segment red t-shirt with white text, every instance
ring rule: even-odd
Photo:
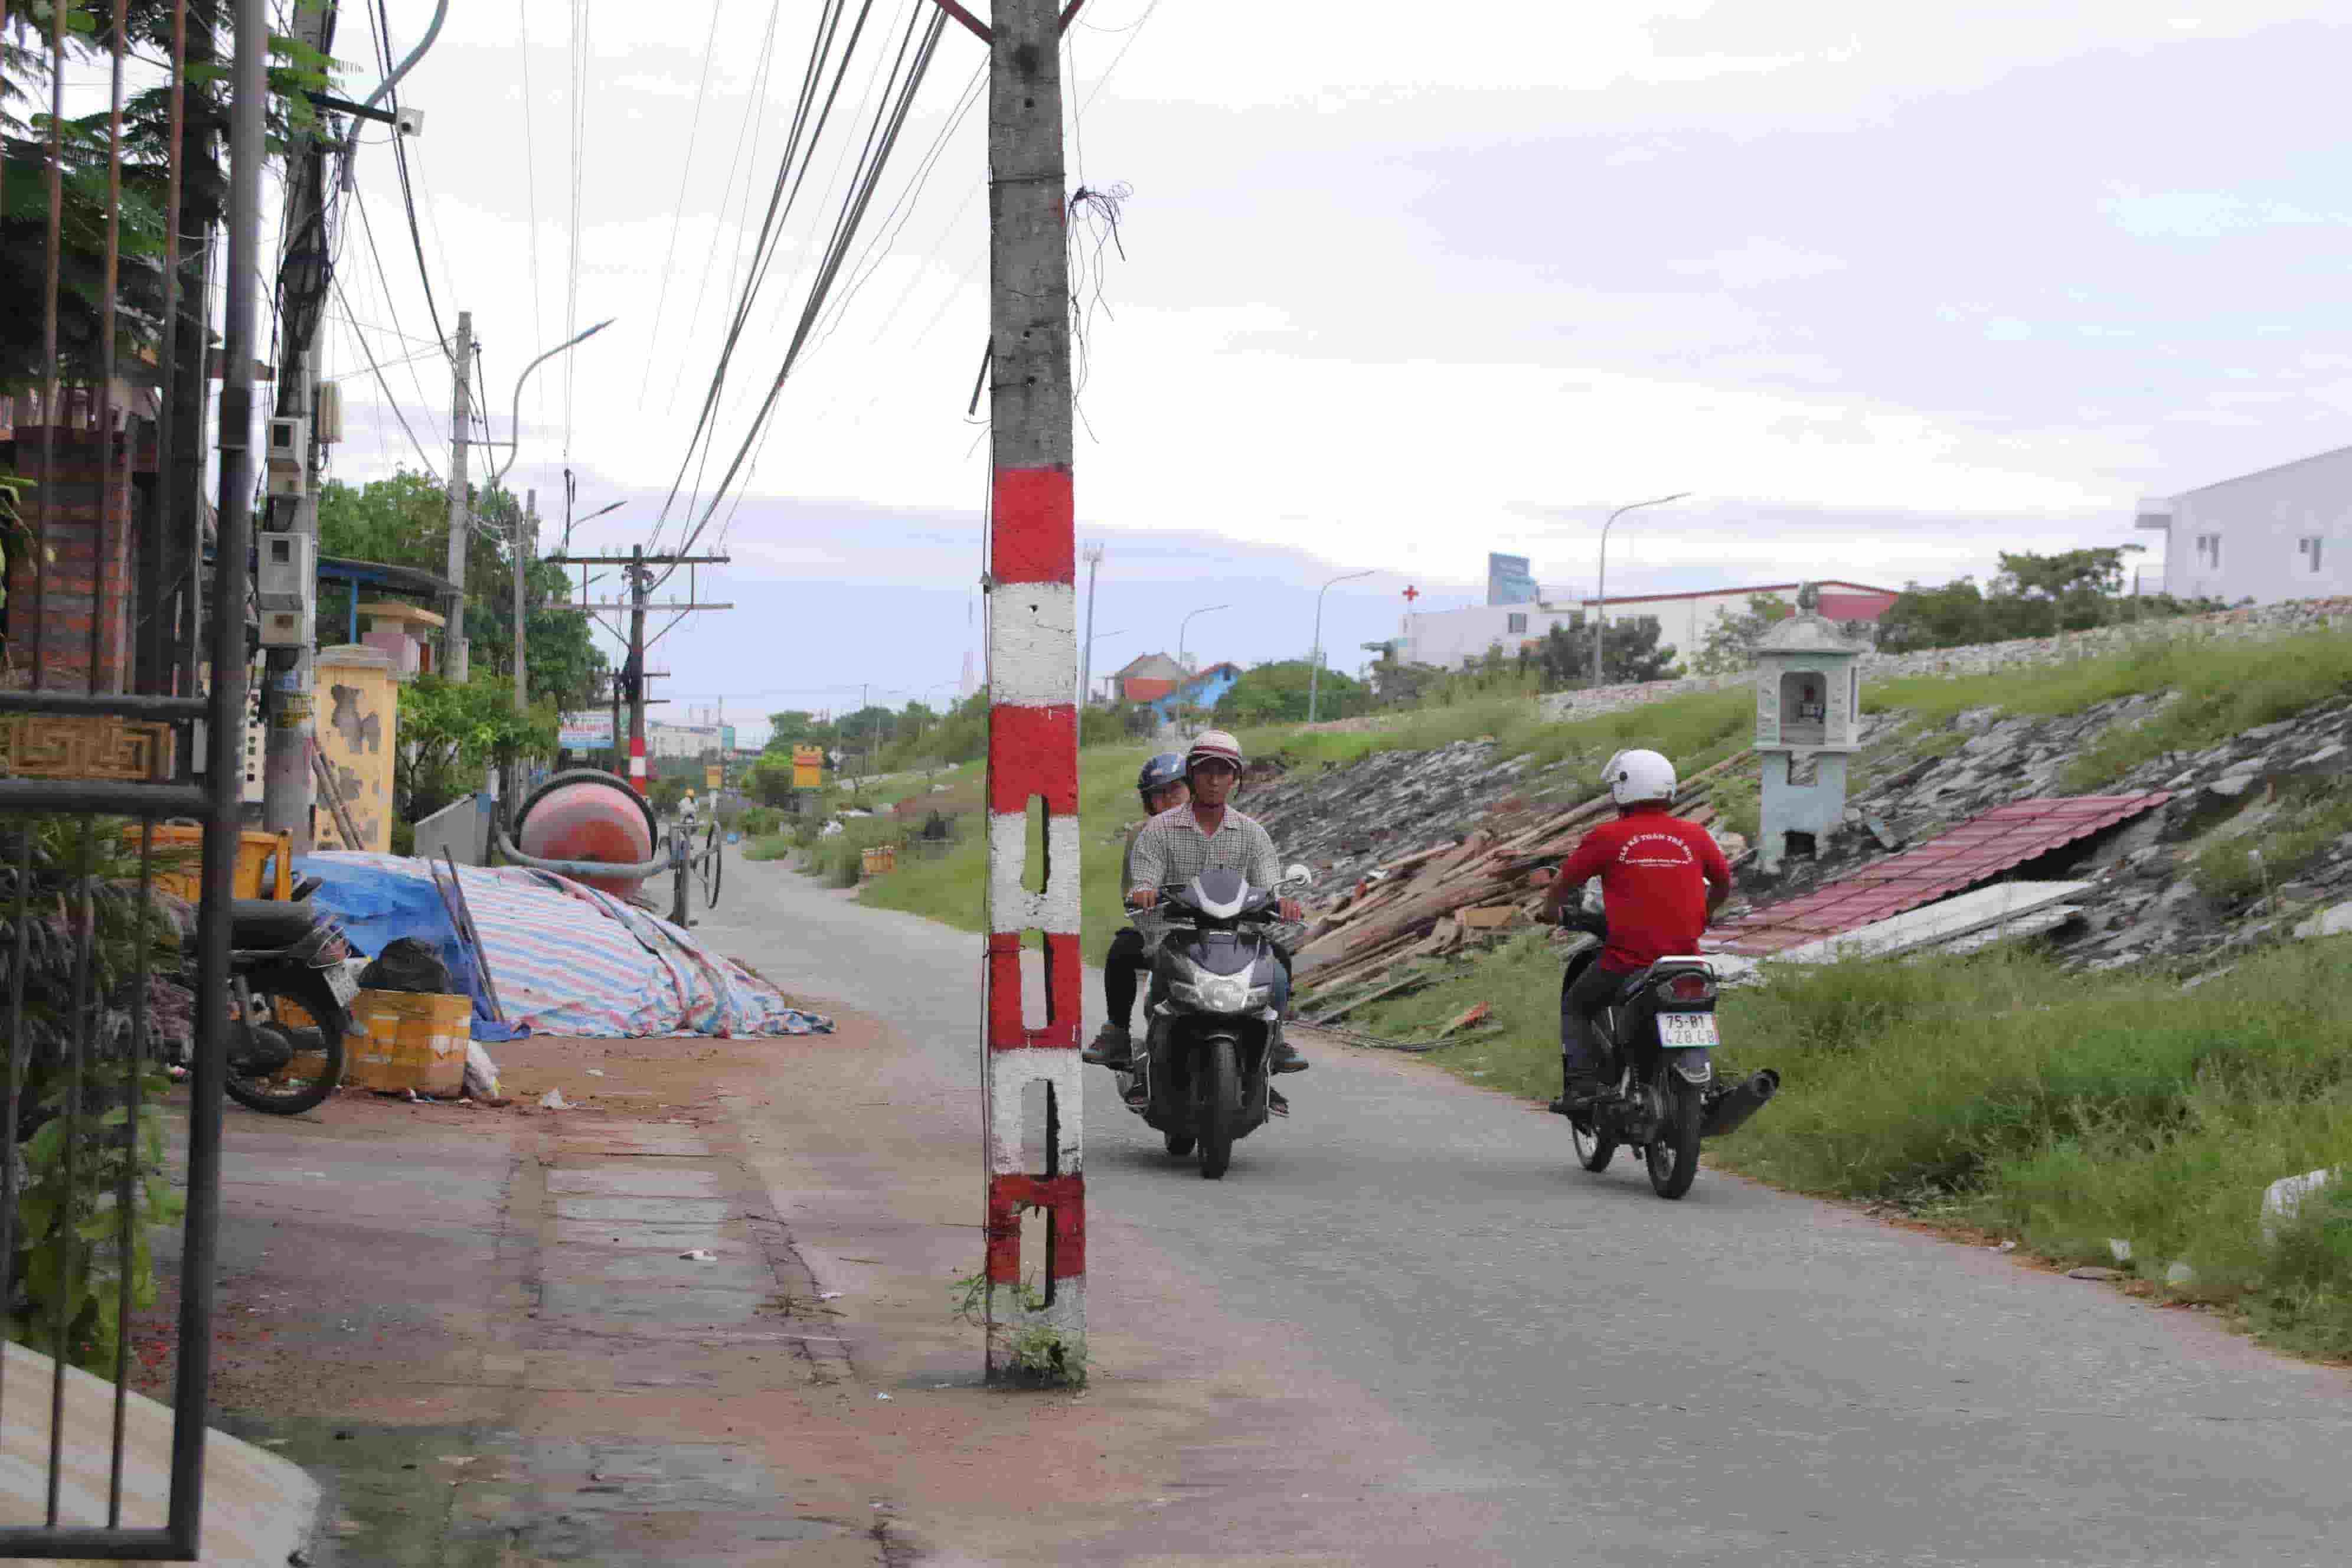
[[[1635,973],[1664,956],[1693,953],[1706,923],[1707,881],[1729,882],[1729,867],[1718,845],[1704,827],[1673,816],[1662,805],[1639,805],[1589,832],[1560,867],[1558,875],[1573,888],[1599,875],[1607,908],[1608,937],[1600,963],[1602,969],[1618,973]]]

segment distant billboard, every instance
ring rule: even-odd
[[[1489,552],[1487,602],[1490,606],[1534,603],[1539,598],[1538,585],[1532,575],[1528,558]]]
[[[566,751],[609,750],[613,744],[613,721],[609,712],[563,714],[559,726],[559,746]]]

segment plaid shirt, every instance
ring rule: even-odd
[[[1129,848],[1126,879],[1129,890],[1188,882],[1206,869],[1228,868],[1240,871],[1255,888],[1271,889],[1281,878],[1278,858],[1269,833],[1255,819],[1229,806],[1213,837],[1199,827],[1192,806],[1188,804],[1155,816],[1139,830]]]

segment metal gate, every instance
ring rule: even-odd
[[[218,1203],[232,875],[239,841],[254,463],[249,447],[257,338],[256,278],[268,38],[261,0],[0,0],[0,33],[20,48],[28,136],[8,139],[0,201],[39,189],[47,221],[0,209],[0,237],[41,234],[0,306],[39,333],[0,340],[6,428],[0,439],[0,545],[7,559],[0,694],[0,973],[7,1147],[0,1163],[0,1304],[10,1342],[0,1359],[0,1423],[45,1470],[29,1495],[0,1490],[0,1557],[194,1560],[199,1550]],[[134,1327],[157,1299],[149,1246],[175,1224],[181,1233],[167,1485],[142,1470],[131,1449]],[[208,342],[204,268],[215,228],[226,232],[216,521],[202,516]],[[184,1197],[170,1170],[160,1068],[167,1035],[184,1030],[188,1062]],[[226,132],[226,201],[215,152]]]

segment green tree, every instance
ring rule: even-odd
[[[432,675],[420,676],[401,690],[399,747],[394,768],[395,808],[403,821],[416,822],[478,787],[488,766],[506,766],[526,758],[553,756],[558,728],[551,704],[526,715],[514,711],[510,681],[478,669],[463,685]]]
[[[119,373],[135,378],[161,342],[163,281],[161,262],[168,197],[170,112],[168,89],[160,84],[132,90],[126,99],[121,201],[109,202],[107,109],[66,121],[61,127],[61,237],[58,339],[60,367],[68,380],[89,381],[102,366],[101,318],[105,227],[110,205],[120,214],[117,348]],[[47,47],[49,5],[37,1],[8,10],[9,31],[0,34],[0,295],[11,307],[0,312],[0,392],[20,391],[42,374],[46,265],[51,55]],[[272,156],[283,156],[294,133],[313,127],[319,118],[306,93],[335,89],[335,62],[286,35],[271,34],[268,129]],[[111,0],[68,0],[64,6],[66,69],[71,77],[98,66],[111,53]],[[196,157],[184,168],[186,233],[207,232],[226,213],[226,178],[214,136],[211,155]],[[129,52],[142,62],[169,56],[173,9],[164,0],[131,0],[125,19]],[[224,67],[191,69],[187,115],[198,127],[221,120]],[[218,48],[224,58],[231,45],[225,5],[219,7]],[[181,352],[201,353],[206,346],[184,341]]]
[[[785,710],[769,714],[771,734],[763,749],[772,752],[788,752],[796,745],[830,743],[835,737],[835,726],[820,721],[810,710]]]
[[[1316,677],[1308,661],[1294,659],[1261,663],[1245,671],[1218,701],[1213,711],[1221,723],[1249,725],[1305,721],[1308,714],[1310,679],[1314,685],[1318,720],[1334,720],[1370,711],[1373,694],[1363,682],[1327,667]]]
[[[320,491],[320,554],[418,568],[438,575],[446,572],[448,522],[446,490],[425,476],[403,468],[391,477],[357,487],[331,480]],[[593,706],[603,697],[609,664],[584,614],[564,607],[572,588],[562,566],[535,559],[526,577],[528,693],[567,712]],[[467,631],[471,651],[469,673],[503,676],[512,698],[512,532],[521,509],[509,492],[494,489],[477,497],[474,510],[482,525],[468,542],[467,560]],[[370,591],[340,584],[321,594],[319,618],[321,641],[341,640],[354,590],[364,599]]]
[[[1696,674],[1730,674],[1748,668],[1754,663],[1755,647],[1770,626],[1794,614],[1794,605],[1776,594],[1750,595],[1747,610],[1739,615],[1720,616],[1709,629],[1704,646],[1693,662]]]

